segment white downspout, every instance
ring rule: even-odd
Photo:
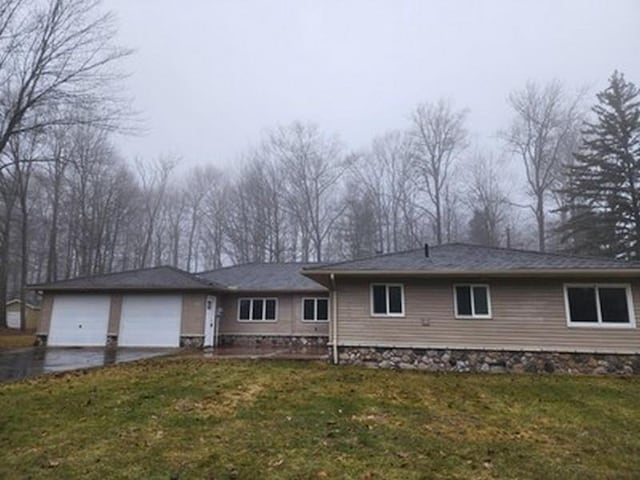
[[[337,292],[336,288],[335,275],[330,273],[331,285],[331,290],[332,296],[331,300],[332,312],[332,318],[333,326],[332,331],[333,337],[332,341],[333,345],[333,363],[338,365],[338,334],[337,327],[338,329],[337,306]]]

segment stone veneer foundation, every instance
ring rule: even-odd
[[[344,364],[360,365],[378,368],[403,369],[413,369],[436,372],[477,372],[498,373],[509,372],[581,374],[612,374],[625,375],[640,374],[640,354],[605,354],[514,351],[495,351],[473,350],[387,348],[339,347],[339,363]]]
[[[323,347],[327,345],[328,341],[328,337],[324,336],[271,336],[249,335],[221,335],[219,338],[219,344],[222,346],[249,346],[253,347],[266,346],[272,346],[294,348],[301,348],[313,346]]]
[[[201,336],[180,336],[180,347],[185,348],[202,348],[204,343],[204,338]],[[118,335],[108,335],[106,339],[106,348],[118,348]],[[47,346],[47,335],[44,335],[36,335],[35,346]]]
[[[204,344],[204,336],[180,336],[180,348],[187,348],[196,349],[203,348]]]

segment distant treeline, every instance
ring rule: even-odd
[[[467,111],[442,98],[416,105],[405,124],[372,140],[369,149],[355,151],[316,125],[299,121],[269,130],[244,153],[238,167],[226,172],[213,165],[184,168],[176,156],[134,161],[115,148],[116,137],[135,124],[135,116],[128,110],[118,66],[131,52],[114,45],[116,32],[112,16],[103,12],[100,3],[81,0],[3,0],[0,13],[0,296],[24,295],[24,284],[164,264],[193,271],[215,268],[227,263],[336,260],[410,248],[427,243],[458,241],[634,259],[640,257],[640,110],[637,87],[615,71],[593,107],[587,104],[585,91],[572,91],[557,80],[543,85],[529,83],[507,96],[513,117],[497,135],[501,140],[499,151],[480,151],[471,144],[466,124]]]

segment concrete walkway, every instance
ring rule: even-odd
[[[0,351],[0,381],[15,380],[43,374],[83,369],[133,361],[173,353],[177,351],[176,349],[122,348],[113,349],[101,348],[54,348],[35,347],[16,350]]]

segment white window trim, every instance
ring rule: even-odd
[[[328,297],[303,297],[301,304],[301,316],[302,322],[307,323],[328,323],[330,318],[330,303]],[[305,313],[304,308],[304,303],[308,300],[314,300],[314,319],[312,320],[305,319],[304,314]],[[318,317],[318,300],[327,300],[327,320],[320,320],[316,317]]]
[[[400,283],[370,283],[370,313],[371,317],[398,317],[400,318],[405,317],[405,299],[404,284]],[[386,301],[386,305],[387,313],[374,313],[374,299],[373,288],[376,286],[385,286]],[[399,313],[389,313],[389,287],[400,287],[401,293],[401,303],[402,311]]]
[[[243,323],[274,323],[278,321],[279,306],[278,302],[278,298],[274,297],[244,297],[238,298],[237,307],[237,321]],[[263,319],[255,320],[251,318],[247,319],[241,319],[240,316],[241,309],[240,308],[241,302],[246,300],[250,301],[249,317],[253,316],[252,315],[253,309],[253,304],[254,300],[263,300]],[[275,319],[271,320],[265,318],[266,314],[266,300],[275,300]]]
[[[617,329],[631,329],[636,327],[636,322],[631,285],[627,283],[565,283],[563,287],[565,306],[566,323],[569,328],[594,328]],[[598,290],[600,288],[624,288],[626,293],[627,306],[629,319],[629,323],[611,323],[602,321],[602,315]],[[571,320],[569,304],[568,288],[595,288],[597,322],[576,322]]]
[[[474,283],[461,283],[453,285],[453,300],[455,316],[456,319],[492,319],[492,307],[490,286],[488,284]],[[471,290],[471,307],[472,311],[471,315],[460,314],[458,311],[457,292],[457,287],[469,287]],[[476,287],[486,288],[488,313],[486,314],[475,314],[475,304],[473,290]]]

